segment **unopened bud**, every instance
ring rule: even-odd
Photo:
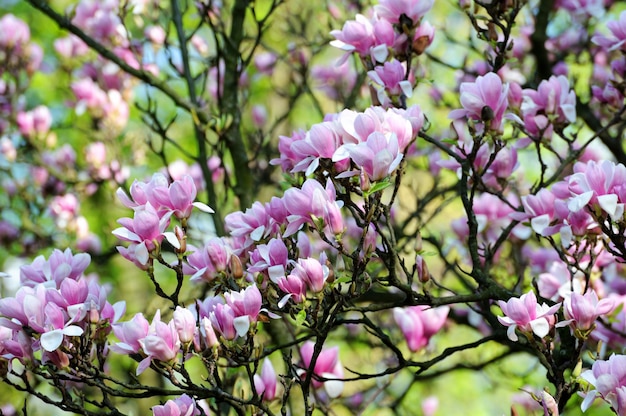
[[[422,232],[418,232],[415,242],[414,247],[416,253],[421,253],[423,249],[423,243],[421,233]]]
[[[327,259],[325,263],[325,264],[328,269],[328,275],[325,282],[330,283],[334,282],[335,278],[334,269],[331,262]]]
[[[232,276],[236,279],[243,277],[243,267],[241,261],[237,255],[231,254],[229,262],[229,269]]]
[[[415,265],[418,277],[421,282],[424,283],[428,282],[430,278],[430,276],[427,265],[422,256],[417,254],[416,259],[416,263]]]
[[[412,45],[412,51],[417,55],[421,55],[430,44],[430,40],[428,36],[421,36],[413,40]]]
[[[359,176],[360,182],[360,187],[363,192],[368,192],[371,187],[371,183],[368,174],[362,168]]]
[[[487,31],[489,39],[489,40],[493,41],[497,41],[498,39],[498,35],[495,24],[493,22],[489,22],[487,26]]]
[[[95,324],[99,322],[100,318],[100,315],[98,310],[94,307],[92,307],[89,312],[89,318],[90,322]]]
[[[187,237],[185,233],[181,227],[177,225],[176,227],[175,225],[174,233],[180,244],[180,248],[176,250],[179,253],[185,253],[187,250],[186,241]]]

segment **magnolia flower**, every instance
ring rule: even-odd
[[[524,333],[528,334],[533,333],[541,338],[546,336],[554,325],[555,321],[554,315],[561,305],[559,302],[551,307],[545,304],[538,305],[536,297],[533,290],[519,298],[511,298],[508,302],[498,301],[498,304],[504,313],[504,317],[497,317],[501,324],[508,327],[507,332],[508,338],[512,341],[519,340],[514,330],[518,328]]]
[[[623,415],[626,411],[626,356],[612,354],[607,361],[601,360],[594,362],[592,369],[584,371],[580,377],[596,388],[583,394],[585,398],[581,406],[583,412],[587,410],[598,396],[607,401],[619,415]]]
[[[395,321],[401,329],[406,340],[409,348],[413,353],[427,346],[431,337],[435,334],[442,328],[446,321],[450,308],[446,306],[435,308],[431,308],[427,306],[415,306],[404,308],[394,308],[393,312]]]
[[[313,370],[313,375],[330,379],[322,382],[312,377],[311,382],[314,388],[319,388],[323,387],[329,397],[334,398],[338,397],[343,392],[343,381],[339,380],[344,377],[343,368],[338,356],[339,350],[338,346],[332,348],[322,349],[316,360]],[[300,349],[300,353],[302,360],[303,370],[300,370],[301,377],[305,377],[311,363],[314,351],[315,343],[311,341],[306,341]]]
[[[489,130],[502,131],[502,124],[505,112],[508,106],[508,92],[509,88],[508,84],[503,84],[501,79],[497,74],[490,72],[483,76],[479,76],[474,82],[463,82],[460,87],[462,109],[453,110],[448,117],[453,120],[461,119],[466,117],[478,123],[477,125],[482,127],[489,123]]]
[[[264,401],[271,401],[276,397],[277,389],[277,376],[270,360],[266,357],[263,362],[260,375],[259,374],[255,374],[253,379],[256,392]]]

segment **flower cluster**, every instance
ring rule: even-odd
[[[112,325],[121,317],[125,310],[125,303],[121,301],[112,306],[107,300],[107,290],[97,282],[96,277],[86,277],[83,273],[90,263],[90,257],[86,254],[74,254],[69,250],[62,252],[56,249],[47,260],[42,256],[37,258],[29,265],[21,266],[20,275],[22,285],[14,297],[0,298],[0,329],[2,333],[0,344],[3,359],[10,361],[16,359],[26,365],[37,365],[37,363],[50,363],[59,368],[66,368],[72,364],[76,369],[83,360],[103,359],[101,354],[105,351],[106,339]],[[87,341],[78,341],[80,337]]]
[[[303,135],[298,133],[291,137],[282,137],[279,146],[281,157],[271,161],[275,164],[280,164],[285,171],[304,172],[307,176],[321,170],[328,170],[342,177],[358,175],[362,171],[370,181],[377,181],[388,177],[396,170],[408,147],[416,137],[424,123],[424,117],[418,105],[405,110],[397,109],[384,110],[380,107],[372,107],[361,113],[346,109],[325,122],[315,125]]]
[[[413,76],[407,69],[407,62],[411,61],[411,55],[420,56],[434,39],[435,29],[423,17],[433,6],[433,0],[421,0],[413,2],[402,0],[382,0],[375,8],[371,18],[358,14],[355,19],[347,21],[341,30],[334,30],[329,33],[336,38],[330,44],[346,52],[339,63],[343,63],[353,53],[357,54],[367,69],[378,103],[386,108],[404,103],[406,99],[411,97],[415,83]]]

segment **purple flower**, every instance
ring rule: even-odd
[[[180,248],[180,244],[174,233],[166,233],[165,231],[169,224],[169,218],[172,212],[170,212],[160,217],[154,207],[149,202],[142,206],[136,207],[133,218],[122,218],[117,221],[123,226],[115,229],[112,233],[123,241],[128,241],[135,244],[133,248],[134,257],[142,264],[147,264],[150,252],[156,249],[157,245],[161,243],[164,237],[167,237],[169,242],[176,248]]]
[[[576,96],[574,91],[570,89],[569,82],[564,75],[551,76],[549,80],[543,80],[539,85],[538,90],[526,89],[523,92],[523,101],[521,108],[525,127],[528,132],[533,135],[539,136],[543,133],[548,138],[551,134],[551,128],[552,124],[558,124],[560,125],[572,123],[576,120]]]
[[[339,380],[344,377],[343,367],[339,359],[339,347],[331,347],[333,348],[322,349],[316,360],[313,370],[313,375],[331,379],[323,382],[312,378],[312,384],[314,388],[324,388],[329,397],[334,398],[338,397],[343,392],[343,381]],[[314,351],[315,343],[311,341],[306,341],[300,349],[300,353],[302,360],[302,366],[304,370],[300,370],[301,377],[304,377],[306,373],[310,368]]]
[[[522,204],[524,208],[524,212],[515,212],[510,214],[510,217],[518,221],[526,221],[530,220],[530,224],[533,231],[540,235],[551,235],[555,230],[549,226],[555,216],[554,204],[555,196],[548,190],[543,188],[535,195],[529,195],[522,197]]]
[[[239,336],[243,336],[247,333],[251,323],[256,322],[261,309],[262,301],[261,294],[257,286],[254,284],[238,292],[228,292],[224,294],[227,305],[233,310],[235,316],[233,323]]]
[[[11,14],[7,14],[0,19],[0,32],[4,34],[0,39],[0,48],[12,50],[16,49],[18,51],[29,43],[30,39],[30,31],[28,25],[23,21]]]
[[[277,376],[270,360],[266,357],[263,362],[261,370],[261,374],[255,374],[253,379],[256,392],[264,401],[271,401],[276,397],[277,389]]]
[[[46,283],[47,288],[49,286],[59,288],[62,282],[66,279],[78,280],[84,271],[90,264],[91,258],[88,253],[83,253],[73,254],[70,249],[62,251],[55,249],[47,261],[43,256],[36,257],[30,265],[25,265],[20,267],[20,280],[23,285],[33,287],[41,283]]]
[[[197,330],[196,319],[193,314],[191,310],[177,306],[173,314],[173,318],[174,326],[177,332],[178,336],[180,340],[183,344],[187,344],[191,342],[196,334]]]
[[[263,272],[269,276],[270,280],[274,281],[281,276],[284,276],[288,261],[288,250],[283,240],[277,238],[273,238],[266,244],[258,245],[254,251],[250,255],[250,261],[251,265],[247,270],[252,273]]]
[[[382,106],[387,107],[393,102],[394,97],[399,97],[403,95],[408,98],[412,97],[413,85],[410,81],[406,79],[406,69],[405,65],[394,58],[391,62],[385,62],[383,66],[376,66],[373,71],[368,71],[368,75],[372,81],[376,84],[377,96],[378,100]]]
[[[609,50],[621,49],[626,51],[626,11],[623,11],[620,15],[618,20],[613,20],[607,23],[607,26],[611,32],[611,35],[607,36],[601,35],[596,35],[592,37],[592,42],[593,42]]]
[[[131,320],[131,321],[119,323],[113,325],[113,332],[121,342],[117,343],[111,345],[110,349],[115,352],[121,354],[125,354],[138,353],[141,349],[140,339],[141,341],[148,335],[150,328],[150,324],[141,313],[137,313]]]
[[[356,20],[346,21],[341,31],[339,30],[334,30],[329,33],[337,39],[330,42],[331,45],[347,52],[341,62],[345,61],[353,51],[364,57],[369,55],[370,49],[375,44],[374,29],[372,23],[364,15],[356,14]]]
[[[329,274],[329,270],[327,266],[321,262],[313,258],[308,258],[304,259],[300,258],[294,265],[294,268],[291,274],[302,280],[313,293],[319,293],[324,289],[324,285]],[[326,256],[323,252],[320,259],[325,263]]]
[[[502,84],[502,81],[497,74],[490,72],[483,76],[478,76],[475,82],[466,82],[462,83],[460,88],[462,109],[453,110],[449,116],[452,120],[462,119],[466,117],[478,123],[477,126],[483,127],[488,125],[489,129],[494,131],[501,132],[503,127],[502,124],[505,112],[508,106],[508,84]]]
[[[624,212],[624,201],[622,197],[626,197],[626,189],[624,185],[626,182],[626,167],[621,164],[616,164],[608,160],[604,160],[600,162],[591,161],[587,163],[577,163],[574,168],[575,173],[568,178],[568,187],[573,197],[569,201],[567,207],[573,212],[581,211],[584,207],[588,206],[598,213],[597,208],[606,213],[613,219],[618,219],[622,217]]]
[[[595,362],[590,370],[585,371],[580,375],[583,379],[595,387],[595,390],[591,390],[583,394],[586,397],[581,405],[583,412],[587,410],[596,398],[600,397],[610,404],[617,413],[621,415],[626,411],[626,356],[612,354],[607,361],[599,360]]]
[[[616,306],[614,300],[610,298],[599,300],[595,290],[589,290],[583,295],[573,292],[563,301],[564,311],[564,315],[566,319],[571,321],[571,326],[581,331],[588,331],[594,327],[596,321],[599,316],[606,315],[612,312]]]
[[[191,275],[190,281],[198,282],[199,281],[211,282],[222,273],[226,271],[232,254],[232,249],[222,238],[212,237],[205,245],[202,249],[197,250],[193,247],[188,247],[194,252],[187,256],[187,263],[183,265],[183,270],[186,275]]]
[[[422,18],[433,6],[435,0],[380,0],[379,5],[375,6],[376,13],[382,18],[387,20],[392,23],[405,23],[400,21],[402,15],[410,19],[413,26],[417,26],[420,22]]]
[[[385,135],[379,132],[375,132],[370,134],[366,141],[358,144],[347,144],[338,149],[332,160],[341,160],[350,157],[358,167],[367,174],[370,180],[377,181],[389,177],[398,167],[403,157],[399,147],[397,138],[395,134]],[[345,175],[341,174],[337,177],[342,177]]]
[[[394,308],[393,313],[396,322],[402,331],[410,351],[415,352],[427,346],[431,337],[439,331],[445,324],[450,308],[445,306],[443,307],[433,308],[426,306],[415,306],[404,308]]]
[[[296,233],[303,224],[307,223],[314,227],[322,226],[327,228],[333,234],[337,235],[342,233],[345,227],[343,221],[340,209],[344,204],[340,201],[336,201],[336,192],[333,184],[330,178],[327,182],[326,188],[322,188],[321,184],[317,181],[313,179],[307,179],[300,189],[296,188],[289,188],[282,197],[285,207],[290,214],[287,218],[289,223],[283,237],[287,237]]]
[[[197,406],[196,401],[191,397],[186,394],[185,394],[174,400],[169,400],[163,405],[152,406],[153,416],[197,416],[203,414]]]
[[[160,312],[158,309],[150,326],[150,331],[146,337],[138,341],[147,357],[141,361],[137,369],[137,376],[144,371],[150,366],[152,360],[156,360],[164,362],[171,362],[176,358],[181,347],[181,342],[179,338],[178,333],[173,320],[166,324],[160,320]]]
[[[511,298],[508,302],[498,301],[498,304],[505,315],[504,317],[497,317],[501,324],[508,327],[507,332],[508,338],[512,341],[519,340],[514,330],[518,327],[522,333],[529,335],[533,333],[541,338],[546,336],[554,325],[555,320],[554,315],[561,305],[561,302],[551,306],[544,304],[538,306],[536,296],[532,290],[518,298]]]

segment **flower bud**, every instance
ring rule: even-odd
[[[415,265],[418,277],[421,282],[424,283],[428,282],[430,278],[430,276],[427,265],[422,256],[417,254],[416,259],[416,263]]]
[[[244,274],[243,271],[243,267],[241,261],[237,255],[231,254],[229,262],[229,269],[232,276],[236,279],[242,278]]]
[[[180,244],[180,248],[176,249],[178,253],[184,253],[187,251],[186,238],[187,238],[185,233],[181,227],[177,225],[176,224],[174,231],[174,233]]]

